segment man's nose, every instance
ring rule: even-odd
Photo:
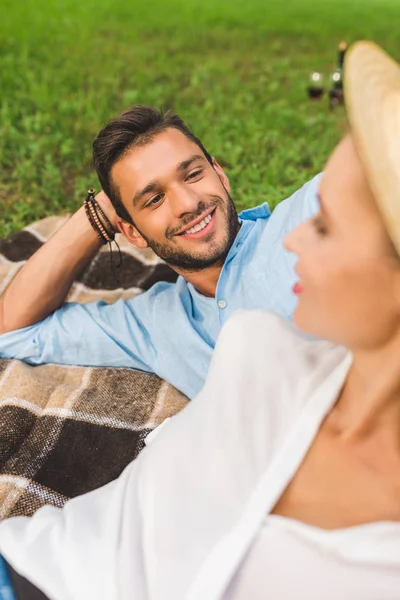
[[[189,186],[176,186],[170,193],[170,201],[171,207],[175,217],[180,218],[188,213],[193,213],[197,210],[200,200],[199,195]]]

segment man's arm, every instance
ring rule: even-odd
[[[23,328],[34,324],[46,318],[62,305],[74,280],[97,253],[101,245],[99,239],[90,224],[82,206],[60,230],[31,257],[18,274],[0,299],[0,334]],[[110,202],[103,191],[95,197],[115,228],[117,216]]]

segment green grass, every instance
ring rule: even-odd
[[[146,103],[165,108],[171,107],[182,115],[209,150],[225,167],[233,185],[233,197],[238,207],[243,208],[268,200],[273,206],[321,169],[344,128],[345,116],[342,108],[330,114],[326,100],[311,104],[305,93],[309,72],[316,69],[328,74],[336,61],[336,45],[340,40],[373,39],[384,46],[394,57],[400,59],[399,14],[398,0],[283,0],[275,2],[268,0],[157,0],[146,2],[142,0],[19,0],[1,0],[0,12],[0,238],[45,215],[76,210],[89,186],[98,183],[91,169],[91,144],[100,127],[111,117],[133,103]]]

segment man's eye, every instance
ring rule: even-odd
[[[199,176],[202,172],[204,170],[200,169],[195,171],[194,171],[187,176],[186,180],[194,179]]]
[[[148,202],[146,206],[154,206],[156,204],[161,200],[163,196],[162,194],[158,194],[158,195],[154,197]]]

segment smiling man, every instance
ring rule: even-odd
[[[99,135],[94,145],[94,163],[104,190],[112,200],[119,215],[118,224],[120,230],[130,242],[141,248],[150,246],[156,254],[183,276],[190,273],[190,280],[194,279],[197,289],[210,296],[214,296],[219,273],[240,228],[237,212],[229,194],[229,181],[222,169],[193,136],[176,115],[167,114],[159,125],[160,131],[153,134],[153,143],[137,144],[115,162],[114,152],[119,150],[120,124],[118,119],[110,123]],[[137,119],[138,108],[133,116],[130,111],[125,114],[132,128],[136,124],[130,121],[132,116]]]
[[[103,190],[90,205],[79,209],[56,235],[33,255],[0,299],[0,357],[21,359],[33,364],[50,363],[129,367],[156,373],[166,379],[191,398],[202,388],[219,330],[232,313],[239,308],[272,310],[289,319],[296,303],[291,289],[296,279],[292,255],[284,250],[281,242],[287,233],[318,210],[317,191],[319,176],[277,206],[272,215],[266,203],[238,214],[230,195],[230,184],[225,172],[178,116],[171,113],[161,113],[151,107],[134,106],[106,124],[94,142],[93,162]],[[73,281],[99,250],[101,237],[106,238],[110,228],[118,229],[132,244],[142,249],[149,246],[180,275],[175,284],[160,282],[144,293],[128,301],[121,300],[111,305],[101,302],[82,305],[64,302]]]

